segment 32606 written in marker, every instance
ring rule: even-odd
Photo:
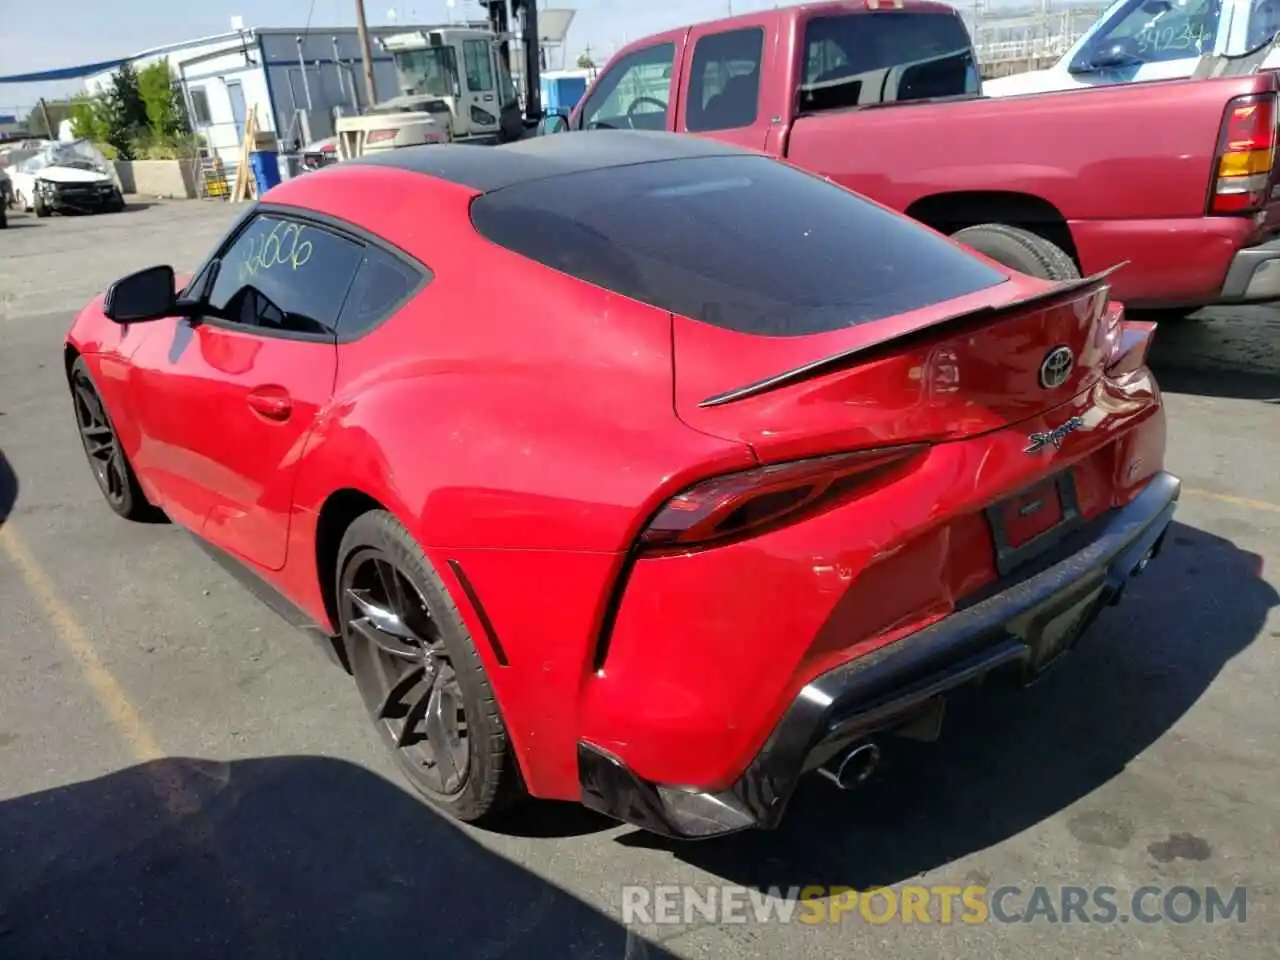
[[[622,887],[622,921],[628,925],[673,925],[699,922],[728,923],[837,924],[847,922],[956,925],[999,924],[1173,924],[1245,922],[1247,917],[1247,888],[1142,885],[1127,891],[1108,885],[1017,886],[909,885],[858,890],[845,886],[770,887],[766,890],[735,885],[631,885]]]

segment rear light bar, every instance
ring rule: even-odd
[[[1228,103],[1221,127],[1215,161],[1215,173],[1209,207],[1209,214],[1227,215],[1255,213],[1265,207],[1270,197],[1273,167],[1276,159],[1277,127],[1277,95],[1272,93],[1237,97]]]
[[[639,537],[638,546],[641,551],[673,551],[722,543],[797,520],[836,502],[855,489],[861,489],[926,449],[928,444],[914,444],[819,457],[756,468],[706,480],[684,490],[662,506]]]
[[[393,129],[375,129],[369,131],[366,136],[366,143],[378,143],[396,139],[397,131]]]

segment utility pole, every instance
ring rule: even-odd
[[[362,55],[366,94],[369,108],[378,103],[372,65],[372,56],[365,14],[364,0],[355,0],[357,24],[357,33]]]
[[[53,140],[57,139],[57,133],[53,130],[45,102],[45,100],[42,96],[39,100],[39,106],[45,128],[47,132],[48,139]]]

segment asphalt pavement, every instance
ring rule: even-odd
[[[807,783],[781,830],[693,844],[668,843],[564,804],[535,804],[496,832],[456,827],[409,794],[367,724],[353,684],[169,525],[128,525],[103,505],[77,442],[59,348],[74,310],[116,276],[159,262],[192,269],[237,213],[225,203],[155,203],[96,218],[14,218],[0,237],[0,890],[0,958],[461,956],[467,958],[827,958],[833,956],[1275,958],[1280,940],[1280,702],[1280,308],[1220,312],[1160,330],[1157,360],[1169,410],[1169,466],[1186,483],[1170,545],[1060,669],[1026,692],[988,690],[955,703],[939,744],[893,744],[872,783],[843,795],[820,779]],[[946,888],[985,888],[989,915],[940,912]],[[832,888],[889,888],[863,902]],[[1108,887],[1120,908],[1108,917],[1094,909]],[[1082,889],[1092,905],[1086,913],[1061,908]],[[786,901],[799,890],[810,898],[784,923]],[[783,895],[753,901],[738,885]]]

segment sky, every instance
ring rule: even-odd
[[[160,45],[229,31],[232,16],[240,15],[247,27],[353,26],[355,0],[202,0],[198,3],[161,0],[0,0],[0,75],[10,75],[111,59]],[[589,45],[597,63],[603,63],[611,48],[646,34],[702,20],[779,5],[777,0],[539,0],[539,7],[574,7],[578,11],[568,33],[567,44],[570,62]],[[364,0],[370,26],[396,23],[444,23],[450,14],[445,0]],[[0,84],[0,114],[12,112],[13,107],[28,108],[41,97],[56,98],[82,89],[82,80],[48,84]],[[484,10],[472,0],[455,0],[454,19],[482,19]]]

